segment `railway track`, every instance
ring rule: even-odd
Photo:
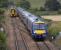
[[[15,18],[12,18],[13,23],[12,24],[14,28],[14,30],[15,42],[16,50],[28,50],[28,48],[27,48],[25,43],[22,37],[23,36],[19,34],[21,33],[20,30],[18,28],[18,26],[17,26]]]
[[[39,50],[48,50],[48,49],[44,43],[45,42],[36,42],[37,47],[38,45]]]
[[[7,50],[18,50],[17,42],[18,40],[17,39],[16,33],[18,33],[15,31],[16,28],[15,28],[15,25],[13,25],[14,22],[13,22],[13,19],[12,22],[9,22],[9,23],[8,22],[6,24],[3,24],[4,28],[7,34],[7,40],[9,41],[7,43],[9,43],[7,47]],[[10,18],[10,21],[11,21],[11,18]],[[10,25],[7,25],[7,24],[10,24]],[[12,45],[12,44],[14,44]],[[14,45],[14,46],[13,46]]]
[[[3,24],[4,27],[6,32],[7,32],[7,46],[8,46],[8,49],[7,50],[39,50],[35,44],[35,42],[32,39],[30,39],[30,37],[26,34],[25,33],[28,33],[25,28],[25,30],[21,30],[24,29],[23,25],[21,24],[22,23],[17,21],[14,17],[13,19],[9,17],[8,13],[7,15],[6,14],[5,15],[7,19],[6,19],[5,23],[6,23],[6,25]],[[20,25],[18,26],[19,23],[20,23]],[[28,37],[26,38],[26,37]],[[24,43],[24,42],[26,42]],[[27,45],[25,46],[25,45]],[[18,23],[17,22],[18,22]],[[21,28],[22,27],[22,28]],[[24,34],[23,33],[24,33]],[[22,36],[21,35],[22,35]],[[26,39],[26,40],[25,40]]]
[[[20,35],[21,35],[24,42],[27,48],[27,50],[39,50],[39,49],[33,40],[27,33],[30,33],[26,31],[27,30],[23,28],[25,28],[24,25],[20,24],[23,23],[19,21],[21,20],[17,19],[16,20],[17,27],[20,31]]]
[[[52,46],[54,45],[52,44],[48,41],[41,42],[37,42],[33,41],[33,40],[29,35],[28,33],[30,32],[26,31],[25,27],[22,23],[19,18],[10,18],[12,19],[11,23],[12,22],[11,24],[13,25],[13,30],[14,36],[15,46],[15,50],[59,50],[55,48],[57,47]],[[10,31],[8,31],[9,33],[10,33]],[[13,48],[13,50],[14,50],[14,49]],[[9,34],[9,35],[10,35],[10,34]]]
[[[14,39],[13,32],[14,34],[13,28],[11,24],[11,19],[7,17],[5,21],[5,23],[2,23],[3,27],[4,27],[5,31],[7,34],[7,50],[15,50]]]
[[[37,44],[40,49],[41,50],[41,49],[46,50],[59,50],[56,46],[49,41],[46,41],[42,42],[37,42]],[[42,48],[40,47],[43,46]]]
[[[29,45],[27,47],[30,48],[29,50],[33,50],[31,49],[32,47],[31,47],[33,44],[31,46],[29,46],[31,44],[30,42],[28,43],[28,41],[32,41],[28,36],[30,35],[28,34],[29,32],[26,31],[24,30],[25,28],[23,25],[20,24],[21,22],[19,19],[16,19],[17,24],[19,27],[18,27],[19,30],[21,30],[22,33],[24,32],[25,34],[24,35],[22,34],[22,36],[25,36],[23,38],[26,44],[26,45]],[[56,47],[51,47],[55,45],[52,45],[50,44],[49,45],[47,44],[48,42],[47,41],[44,41],[44,42],[35,42],[33,41],[36,48],[39,48],[35,50],[44,50],[45,49],[45,50],[54,50],[54,48],[57,50],[59,49],[56,49]],[[24,29],[23,28],[21,28],[22,25],[24,27]],[[27,36],[29,39],[26,39]],[[50,49],[53,48],[53,49]],[[49,47],[49,46],[51,46]],[[26,35],[27,34],[27,35]],[[25,37],[26,36],[26,37]],[[26,40],[25,40],[26,39]],[[30,40],[29,39],[30,39]],[[47,43],[46,42],[47,42]]]
[[[44,41],[44,43],[49,50],[59,50],[58,47],[57,48],[54,44],[47,40],[48,41]]]
[[[29,35],[29,32],[26,29],[20,18],[19,17],[16,17],[16,18],[10,18],[11,22],[10,22],[11,24],[10,25],[12,25],[12,27],[7,25],[8,27],[7,27],[7,30],[8,32],[7,32],[9,37],[9,40],[10,42],[9,43],[10,43],[9,46],[10,47],[9,50],[58,50],[54,45],[50,43],[49,41],[44,41],[44,42],[36,42],[31,38],[31,36]],[[9,24],[9,23],[8,23]],[[11,27],[11,28],[10,27]],[[10,29],[9,29],[10,28]],[[11,38],[10,38],[11,37]],[[10,45],[11,44],[11,45]]]
[[[54,44],[47,40],[46,42],[46,40],[43,42],[35,42],[36,44],[39,49],[40,50],[59,50]],[[28,31],[28,33],[29,33],[29,32]]]

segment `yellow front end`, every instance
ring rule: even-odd
[[[44,24],[46,22],[39,21],[37,22],[34,23],[36,24]]]
[[[11,10],[11,13],[14,14],[15,14],[15,10]]]
[[[35,30],[34,33],[38,34],[36,35],[41,35],[47,32],[44,30]]]
[[[15,9],[11,9],[10,16],[15,17],[17,14]]]

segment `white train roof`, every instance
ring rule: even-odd
[[[27,18],[32,22],[39,21],[44,22],[42,19],[40,20],[41,19],[36,16],[30,13],[19,7],[16,9],[20,10],[18,11],[22,13],[22,15],[25,15],[23,16]]]

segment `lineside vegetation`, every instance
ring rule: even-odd
[[[0,50],[6,50],[6,33],[5,32],[1,32],[0,30]]]
[[[55,21],[51,22],[51,24],[49,24],[48,29],[49,35],[56,37],[60,34],[58,33],[61,32],[61,21],[58,22],[58,21],[53,22]]]

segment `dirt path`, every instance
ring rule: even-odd
[[[42,18],[46,19],[50,19],[54,21],[61,21],[61,15],[50,15],[46,16],[42,16]]]

